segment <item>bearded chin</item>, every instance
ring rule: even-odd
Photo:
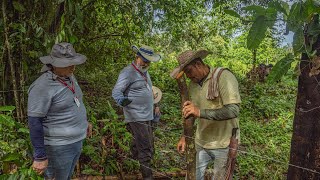
[[[146,72],[147,72],[150,66],[146,67],[141,68],[141,72],[145,73]]]
[[[137,67],[140,71],[144,73],[147,72],[150,66],[144,67],[142,67],[142,66],[138,64]]]

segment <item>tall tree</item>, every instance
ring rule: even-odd
[[[320,163],[319,159],[320,151],[320,108],[319,83],[320,77],[319,73],[320,61],[320,26],[319,21],[320,3],[314,0],[298,1],[290,6],[286,3],[281,1],[271,1],[265,6],[261,6],[253,5],[242,8],[248,15],[243,19],[252,23],[247,40],[247,45],[249,49],[256,49],[265,37],[267,29],[273,28],[278,17],[287,23],[287,30],[294,32],[293,50],[295,55],[302,54],[300,62],[300,72],[298,86],[298,90],[294,121],[294,130],[292,138],[290,160],[287,177],[289,179],[320,179]],[[294,54],[289,54],[276,64],[268,79],[271,81],[276,81],[290,69],[291,65],[295,58]],[[239,18],[241,16],[235,12],[231,10],[232,14],[236,14]]]

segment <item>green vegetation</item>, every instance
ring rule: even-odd
[[[129,151],[131,136],[126,129],[120,107],[116,106],[111,96],[111,91],[121,69],[133,60],[134,55],[130,48],[132,44],[146,44],[152,46],[163,55],[163,60],[152,65],[150,72],[154,84],[164,92],[161,107],[162,114],[161,122],[155,132],[156,151],[153,163],[154,170],[160,172],[173,172],[183,170],[186,166],[184,157],[176,152],[176,144],[182,131],[182,124],[180,108],[180,99],[176,81],[170,78],[169,73],[177,64],[176,57],[182,50],[206,48],[213,53],[204,61],[212,66],[221,66],[229,68],[238,77],[242,99],[240,123],[241,135],[241,145],[239,149],[235,177],[239,179],[285,179],[288,167],[295,106],[298,83],[296,78],[299,65],[297,60],[301,52],[316,56],[309,45],[302,49],[303,41],[301,27],[304,22],[310,23],[312,17],[305,14],[319,13],[317,1],[308,0],[294,4],[291,9],[288,4],[282,1],[233,0],[227,1],[169,1],[125,0],[121,1],[113,0],[64,0],[54,1],[38,0],[34,3],[30,0],[1,1],[0,39],[0,64],[0,149],[0,179],[39,179],[30,168],[32,161],[32,151],[29,138],[26,116],[27,88],[38,76],[41,64],[38,58],[48,53],[55,42],[67,41],[73,43],[78,52],[87,56],[89,60],[83,65],[77,66],[76,75],[84,94],[89,120],[93,127],[93,134],[86,139],[76,175],[118,175],[138,172],[138,163],[132,160]],[[245,74],[260,63],[276,65],[266,83],[252,82]],[[281,46],[284,26],[274,18],[288,20],[290,30],[296,32],[293,47]],[[310,29],[314,43],[319,28],[316,23]],[[305,12],[302,17],[298,15],[301,11]]]
[[[238,156],[238,160],[236,176],[242,179],[252,178],[263,179],[282,179],[286,173],[290,147],[293,113],[296,90],[296,80],[291,80],[288,75],[283,81],[277,84],[261,84],[259,83],[252,87],[246,87],[246,80],[241,80],[240,84],[241,88],[242,103],[241,108],[241,144]],[[93,136],[87,139],[83,150],[83,154],[80,160],[80,164],[82,168],[82,174],[97,175],[108,175],[115,174],[120,170],[129,173],[138,171],[138,164],[130,159],[129,150],[130,134],[126,131],[121,119],[107,101],[105,102],[99,102],[101,108],[90,109],[90,121],[93,125]],[[155,132],[156,153],[154,160],[154,168],[160,172],[169,172],[181,170],[185,168],[185,164],[183,156],[179,155],[176,150],[176,144],[180,135],[182,130],[179,106],[180,100],[175,89],[165,87],[170,85],[174,86],[174,81],[169,79],[165,82],[162,82],[162,76],[155,71],[153,77],[154,83],[163,88],[164,94],[161,106],[163,115],[159,126]],[[31,161],[25,156],[24,164],[19,168],[28,168]],[[18,172],[28,176],[28,171],[22,172]],[[10,140],[12,141],[18,138],[18,134]],[[167,65],[163,64],[164,67],[159,66],[158,68],[167,68]],[[87,101],[93,100],[87,96]],[[88,95],[93,92],[85,91]],[[98,89],[107,89],[102,86]],[[9,152],[4,149],[0,149],[4,152]],[[25,134],[23,137],[28,138]],[[101,112],[98,116],[97,112]]]

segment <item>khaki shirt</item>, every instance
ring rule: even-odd
[[[219,96],[213,100],[209,100],[206,98],[208,89],[209,82],[212,77],[213,69],[211,68],[208,76],[204,81],[202,86],[196,83],[191,82],[189,86],[190,97],[192,102],[200,109],[218,109],[223,107],[223,105],[232,104],[238,104],[241,102],[238,85],[237,79],[235,77],[230,71],[226,70],[223,71],[219,79],[218,87],[219,91]],[[196,131],[195,143],[203,148],[212,149],[225,148],[229,146],[230,140],[232,133],[232,128],[239,128],[239,122],[238,118],[226,120],[219,121],[215,120],[210,120],[202,118],[198,118],[197,130]],[[238,129],[237,134],[237,138],[240,142],[240,129]]]

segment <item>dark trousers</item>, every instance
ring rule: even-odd
[[[149,180],[153,179],[152,171],[151,166],[151,161],[153,157],[154,151],[154,140],[152,126],[152,122],[150,121],[141,121],[137,122],[131,122],[127,124],[127,127],[133,137],[132,140],[131,149],[132,157],[140,162],[140,170],[142,174],[144,180]]]

